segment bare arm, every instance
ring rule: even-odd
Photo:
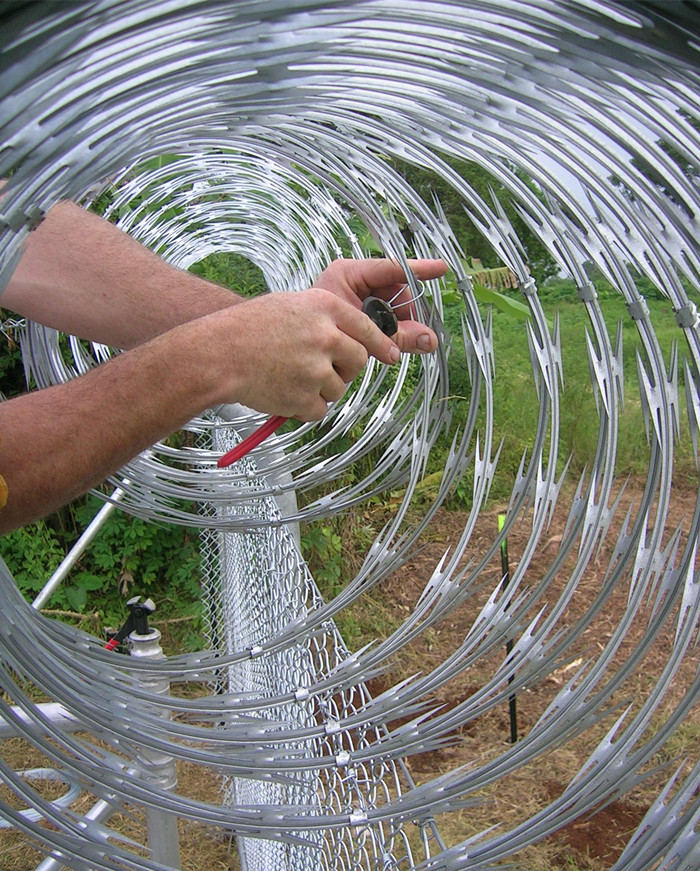
[[[65,332],[120,348],[131,348],[175,326],[242,300],[235,293],[205,281],[185,271],[168,266],[156,255],[108,222],[70,202],[63,202],[53,208],[42,223],[31,235],[23,255],[0,300],[2,306],[38,322]]]
[[[173,431],[206,408],[225,402],[240,402],[265,412],[314,421],[325,415],[328,402],[341,398],[349,381],[365,366],[369,353],[389,364],[399,358],[399,350],[365,315],[326,290],[312,289],[300,293],[269,295],[241,303],[171,329],[69,383],[34,392],[0,404],[0,470],[9,488],[8,502],[0,512],[0,532],[5,532],[50,512],[95,485],[139,452]]]
[[[169,265],[112,224],[68,201],[53,207],[42,223],[31,235],[23,255],[0,299],[1,306],[38,322],[72,334],[120,348],[129,349],[177,325],[242,301],[239,295]],[[328,290],[358,308],[365,296],[372,294],[405,303],[409,297],[402,268],[388,260],[336,260],[318,278],[314,285]],[[427,327],[411,320],[412,306],[402,305],[396,310],[400,320],[396,343],[403,352],[418,353],[436,350],[438,338]],[[447,266],[440,260],[409,261],[416,278],[427,279],[444,275]]]
[[[397,362],[401,350],[432,350],[438,343],[433,333],[424,326],[403,320],[394,343],[360,312],[360,299],[371,293],[389,298],[402,286],[403,270],[387,261],[336,261],[319,277],[318,286],[300,293],[267,295],[250,301],[167,265],[111,225],[71,204],[60,204],[31,236],[30,242],[0,302],[15,311],[59,329],[129,350],[77,380],[0,403],[0,471],[9,486],[9,500],[0,513],[0,533],[50,512],[105,479],[128,460],[208,407],[224,402],[239,402],[263,412],[306,420],[322,419],[329,402],[339,399],[371,355],[386,363]],[[443,274],[445,267],[440,261],[418,261],[414,266],[419,278]]]

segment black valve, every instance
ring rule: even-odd
[[[113,635],[110,638],[105,646],[109,650],[114,650],[127,636],[133,632],[138,635],[148,635],[150,631],[148,623],[149,616],[157,609],[152,599],[148,598],[142,602],[140,596],[134,596],[126,603],[130,613],[127,619],[121,628]]]
[[[150,631],[148,623],[149,616],[157,609],[152,599],[148,598],[141,602],[141,597],[137,596],[127,601],[127,607],[130,611],[130,615],[133,622],[133,627],[128,631],[141,635],[147,635]]]

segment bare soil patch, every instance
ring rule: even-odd
[[[676,741],[652,761],[670,765],[637,788],[584,817],[578,819],[518,856],[522,868],[602,871],[616,861],[682,754],[688,754],[689,766],[696,761],[700,747],[700,708],[697,703]],[[511,776],[500,779],[478,808],[456,813],[438,821],[441,831],[451,845],[494,824],[509,827],[530,817],[560,796],[615,719],[619,710],[596,726]],[[525,737],[557,693],[585,662],[599,655],[611,639],[628,602],[630,587],[627,578],[613,590],[605,605],[569,648],[570,659],[537,683],[516,695],[518,736]],[[485,588],[455,610],[437,628],[431,629],[398,656],[394,670],[372,681],[371,688],[375,695],[410,673],[425,672],[443,662],[469,630],[481,604],[502,578],[501,563],[497,556],[479,577]],[[482,762],[508,750],[510,723],[506,704],[458,728],[455,746],[410,758],[409,768],[419,783],[462,765]],[[441,509],[421,550],[381,589],[381,597],[402,613],[410,613],[446,548],[460,536],[468,515]],[[622,521],[630,505],[633,518],[645,482],[632,480],[627,483],[609,533],[583,575],[572,598],[557,624],[565,630],[578,624],[604,582]],[[675,620],[670,618],[639,667],[609,702],[628,705],[634,713],[648,696],[664,666],[674,643]],[[561,504],[526,570],[525,583],[532,587],[545,576],[558,552],[565,533],[570,500],[562,496]],[[480,689],[492,674],[499,657],[480,662],[441,687],[434,697],[444,713]],[[676,528],[685,525],[681,543],[685,543],[688,521],[695,507],[698,492],[682,483],[674,487],[664,538],[664,546]],[[696,656],[688,655],[664,700],[652,730],[660,724],[685,695],[697,668]],[[492,544],[498,528],[499,508],[480,513],[466,556],[477,561]],[[615,669],[628,657],[646,631],[650,607],[648,602],[610,662]],[[515,572],[527,544],[531,529],[527,517],[509,532],[508,545],[511,575]],[[576,561],[575,548],[551,583],[543,600],[549,611],[557,601]]]

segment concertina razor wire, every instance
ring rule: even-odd
[[[216,469],[217,457],[263,418],[243,408],[219,409],[188,424],[185,445],[156,444],[113,477],[123,509],[150,520],[200,528],[211,650],[149,662],[108,654],[100,641],[28,608],[7,571],[3,573],[1,717],[101,806],[91,817],[43,797],[30,780],[1,761],[3,782],[35,815],[2,798],[0,815],[50,854],[43,870],[167,867],[110,825],[114,808],[128,804],[221,828],[238,836],[246,868],[481,869],[519,860],[521,850],[634,789],[696,711],[700,684],[694,668],[698,599],[695,565],[700,509],[672,530],[674,449],[682,414],[695,446],[700,412],[698,357],[698,11],[692,4],[475,0],[471,2],[265,2],[105,0],[88,4],[10,5],[2,18],[0,177],[10,178],[0,205],[0,286],[7,282],[28,233],[59,199],[88,202],[108,185],[111,213],[123,229],[181,268],[222,250],[243,254],[259,266],[271,291],[298,291],[338,255],[364,256],[357,226],[367,227],[384,254],[405,263],[408,245],[417,256],[443,257],[454,273],[462,304],[466,409],[428,503],[421,488],[431,451],[452,415],[441,282],[429,282],[416,308],[442,335],[437,354],[401,365],[397,375],[372,364],[322,424],[277,435],[231,469]],[[478,306],[459,240],[437,200],[419,195],[396,168],[399,161],[422,168],[449,185],[511,275],[530,313],[527,330],[538,403],[528,451],[517,471],[499,468],[499,427],[493,389],[501,365],[494,348],[491,315]],[[559,322],[545,311],[515,228],[495,195],[487,200],[454,170],[453,158],[475,162],[507,192],[521,218],[575,285],[589,322],[586,340],[597,419],[597,441],[577,486],[568,489],[559,434],[566,403]],[[406,565],[446,498],[471,473],[471,510],[404,622],[373,645],[351,654],[336,629],[334,618]],[[675,760],[646,814],[612,867],[619,870],[699,868],[700,762]],[[402,494],[352,582],[324,603],[297,549],[292,525],[348,511],[386,490]],[[544,761],[552,750],[589,733],[599,735],[576,777],[534,812],[448,844],[440,836],[440,816],[476,803],[484,790]],[[648,465],[642,495],[623,518],[615,467],[624,418],[622,343],[611,334],[586,266],[594,264],[622,299],[637,334],[639,399],[648,419]],[[567,674],[519,742],[417,785],[410,775],[410,757],[449,745],[454,731],[485,716],[513,694],[541,686],[562,669]],[[366,684],[464,603],[474,608],[471,626],[446,659],[372,697]],[[69,356],[55,332],[28,323],[23,334],[23,357],[37,387],[71,378],[110,356],[110,349],[69,340]],[[134,759],[160,756],[223,774],[227,788],[210,802],[191,799],[171,783],[145,780]],[[668,299],[683,354],[684,397],[678,389],[679,354],[665,360],[637,275]],[[505,523],[482,550],[475,548],[476,521],[500,475],[513,483]],[[665,631],[671,634],[664,665],[639,705],[619,706]],[[490,677],[448,710],[433,703],[441,688],[483,660],[491,663]],[[617,536],[598,590],[574,621],[568,616],[607,536]],[[609,632],[566,672],[580,644],[621,588],[628,594]],[[545,572],[528,574],[563,498],[570,499],[565,528]],[[487,571],[516,527],[528,532],[507,587]],[[70,725],[31,700],[28,683],[70,713]],[[678,680],[688,681],[682,701],[669,712],[663,699]],[[183,681],[212,689],[199,698],[176,695]]]

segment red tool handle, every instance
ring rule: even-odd
[[[277,415],[271,417],[257,429],[224,455],[217,462],[217,467],[224,468],[239,460],[284,424],[290,418]]]

